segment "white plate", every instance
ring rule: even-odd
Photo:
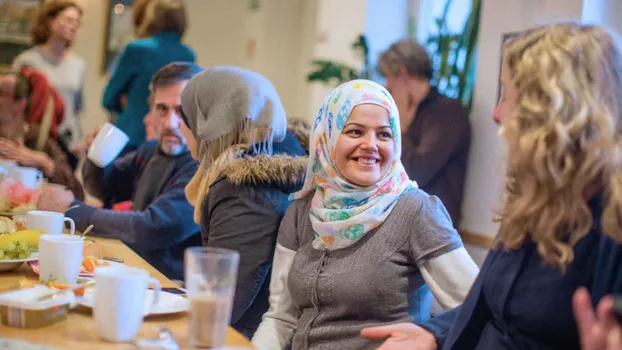
[[[39,254],[36,250],[35,252],[31,252],[31,254],[28,258],[24,259],[10,260],[0,260],[0,272],[3,272],[10,271],[22,265],[23,263],[31,261],[38,260],[39,256]]]
[[[153,301],[155,291],[150,289],[147,292],[145,300],[145,316],[150,315],[162,315],[173,314],[187,311],[190,307],[190,301],[187,299],[179,295],[162,291],[159,295],[159,302],[151,311],[151,313],[147,314],[149,307]],[[89,308],[93,308],[94,295],[96,286],[91,288],[87,288],[83,297],[78,300],[78,304]]]
[[[94,277],[95,273],[93,270],[93,272],[89,272],[84,270],[81,270],[79,274],[79,276],[84,277]],[[124,264],[113,261],[103,260],[101,259],[98,261],[103,262],[101,261],[105,261],[109,264],[106,266],[115,266],[124,265]]]

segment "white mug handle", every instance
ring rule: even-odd
[[[64,220],[64,222],[69,222],[70,224],[70,235],[74,235],[75,233],[75,222],[71,218],[65,217]]]
[[[156,279],[151,277],[148,278],[149,283],[153,285],[154,289],[155,289],[154,294],[153,302],[149,305],[147,312],[145,312],[145,315],[149,315],[157,304],[158,304],[159,300],[159,295],[161,291],[161,286],[160,282]]]

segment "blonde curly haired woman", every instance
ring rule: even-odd
[[[577,288],[586,288],[591,294],[592,304],[609,294],[622,292],[622,138],[622,56],[611,35],[600,27],[563,23],[532,29],[510,42],[505,49],[501,80],[503,94],[493,118],[502,125],[502,134],[509,146],[505,203],[499,219],[502,223],[496,246],[491,250],[469,295],[461,306],[419,326],[407,324],[364,330],[363,336],[369,338],[388,337],[383,349],[415,348],[420,349],[580,349],[580,336],[573,316],[572,299]]]

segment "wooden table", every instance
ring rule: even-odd
[[[91,314],[91,310],[78,305],[69,315],[67,320],[44,328],[36,329],[25,329],[9,327],[0,325],[0,338],[14,338],[64,349],[137,349],[133,344],[114,344],[105,342],[98,337],[95,322]],[[103,256],[123,259],[127,265],[148,270],[153,277],[159,280],[163,288],[176,288],[175,284],[150,265],[120,241],[107,239],[96,238],[96,248],[101,251]],[[178,344],[184,349],[188,349],[188,319],[186,314],[180,314],[167,316],[147,317],[136,338],[157,338],[159,327],[168,327],[173,333]],[[0,291],[14,289],[22,278],[38,278],[26,264],[13,271],[6,273],[0,273]],[[252,348],[251,343],[243,336],[230,327],[227,334],[226,346],[232,346]]]

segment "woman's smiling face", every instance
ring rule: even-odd
[[[344,127],[335,147],[334,162],[338,172],[345,180],[355,185],[365,187],[375,184],[385,176],[396,155],[397,151],[392,130],[390,124],[389,111],[385,108],[375,104],[360,104],[353,109]]]

